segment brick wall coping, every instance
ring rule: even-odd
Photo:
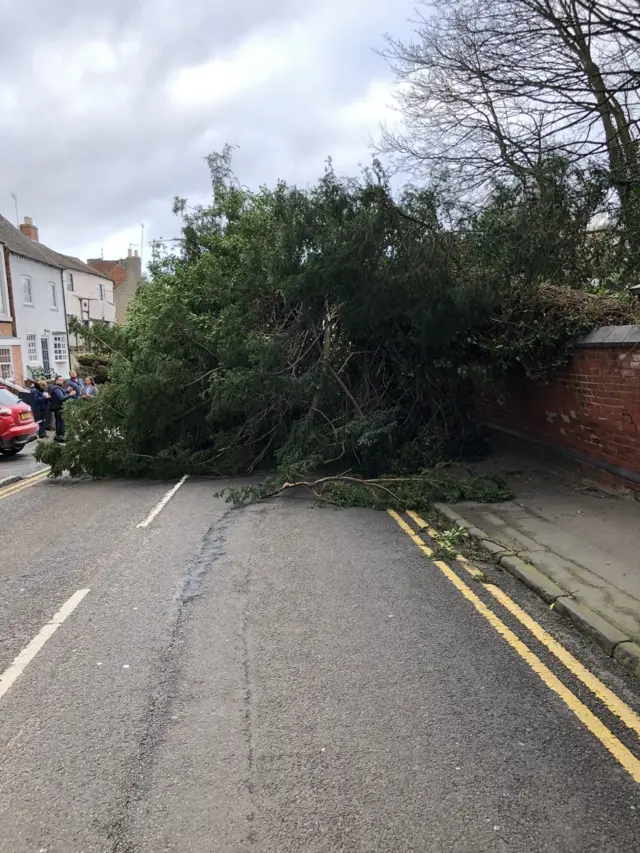
[[[636,344],[640,344],[640,325],[624,325],[622,326],[606,326],[598,328],[579,341],[575,344],[580,347],[606,347],[627,346]]]

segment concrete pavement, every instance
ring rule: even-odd
[[[534,461],[511,456],[493,458],[477,466],[480,472],[504,477],[514,492],[514,500],[493,505],[466,503],[437,507],[451,521],[467,527],[475,538],[480,539],[502,564],[535,589],[550,603],[558,600],[560,608],[569,606],[568,615],[611,655],[620,643],[625,664],[640,677],[640,560],[638,556],[638,530],[640,523],[640,502],[606,493],[566,474],[551,470]]]
[[[145,529],[139,527],[173,484],[45,482],[0,497],[1,530],[26,530],[26,538],[3,535],[0,553],[0,672],[4,671],[66,599],[83,587],[91,590],[0,700],[0,851],[61,853],[190,851],[397,851],[562,853],[566,851],[634,851],[640,847],[640,788],[630,773],[387,514],[359,510],[332,511],[295,496],[235,511],[212,496],[219,484],[188,480]],[[640,708],[639,686],[513,579],[487,565],[502,588],[632,709]],[[522,638],[636,761],[639,738],[536,640]],[[497,607],[479,583],[474,588],[487,607]],[[522,626],[503,612],[499,617],[521,636]]]

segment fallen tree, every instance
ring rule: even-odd
[[[602,317],[631,312],[629,301],[584,296],[591,310],[573,304],[567,290],[540,287],[537,280],[557,252],[556,267],[568,258],[567,238],[557,230],[520,242],[516,236],[528,221],[521,211],[487,210],[481,220],[445,228],[446,212],[433,192],[409,188],[395,196],[378,166],[356,180],[339,179],[330,167],[318,184],[307,191],[281,184],[252,193],[234,181],[226,154],[212,159],[213,205],[188,212],[183,201],[175,203],[184,220],[180,252],[157,251],[148,280],[132,302],[127,326],[84,331],[88,346],[109,356],[109,381],[95,400],[67,404],[68,443],[40,447],[39,454],[57,474],[139,477],[167,477],[189,473],[227,476],[268,469],[278,471],[274,490],[301,480],[309,484],[315,471],[345,472],[365,482],[321,485],[322,496],[335,501],[338,489],[351,488],[351,499],[372,502],[393,479],[398,501],[408,488],[416,502],[434,495],[436,475],[423,473],[445,460],[475,457],[484,451],[483,437],[469,417],[471,381],[520,366],[531,374],[552,368],[567,355],[568,341]]]

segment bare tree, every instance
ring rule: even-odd
[[[614,33],[620,35],[633,44],[640,46],[640,19],[636,0],[612,0],[608,2],[601,0],[576,0],[576,5],[594,22],[594,26],[598,26],[601,33],[608,34]],[[636,74],[640,72],[636,69]]]
[[[555,153],[574,163],[587,159],[607,170],[624,210],[633,189],[638,187],[640,92],[640,20],[637,5],[630,0],[482,0],[435,0],[420,3],[415,42],[405,43],[389,39],[386,55],[397,72],[399,83],[399,107],[405,123],[402,133],[383,133],[382,150],[426,172],[432,179],[443,172],[457,180],[461,190],[473,191],[509,174],[528,181],[543,158]]]

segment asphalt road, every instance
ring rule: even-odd
[[[306,499],[290,498],[234,511],[214,496],[215,482],[187,480],[146,526],[140,527],[174,484],[43,482],[0,495],[0,673],[21,671],[0,699],[0,852],[5,853],[181,853],[367,851],[439,853],[565,853],[632,853],[640,849],[640,787],[632,774],[640,756],[638,737],[473,580],[463,581],[529,647],[595,721],[610,733],[609,749],[566,702],[389,515],[367,511],[319,509]],[[627,705],[640,710],[640,691],[635,681],[514,581],[496,570],[494,580]],[[19,657],[62,605],[80,591],[89,590],[34,656]]]
[[[36,461],[34,456],[36,448],[39,442],[35,441],[30,443],[17,455],[10,457],[0,454],[0,484],[9,479],[28,476],[36,471],[47,467]]]

